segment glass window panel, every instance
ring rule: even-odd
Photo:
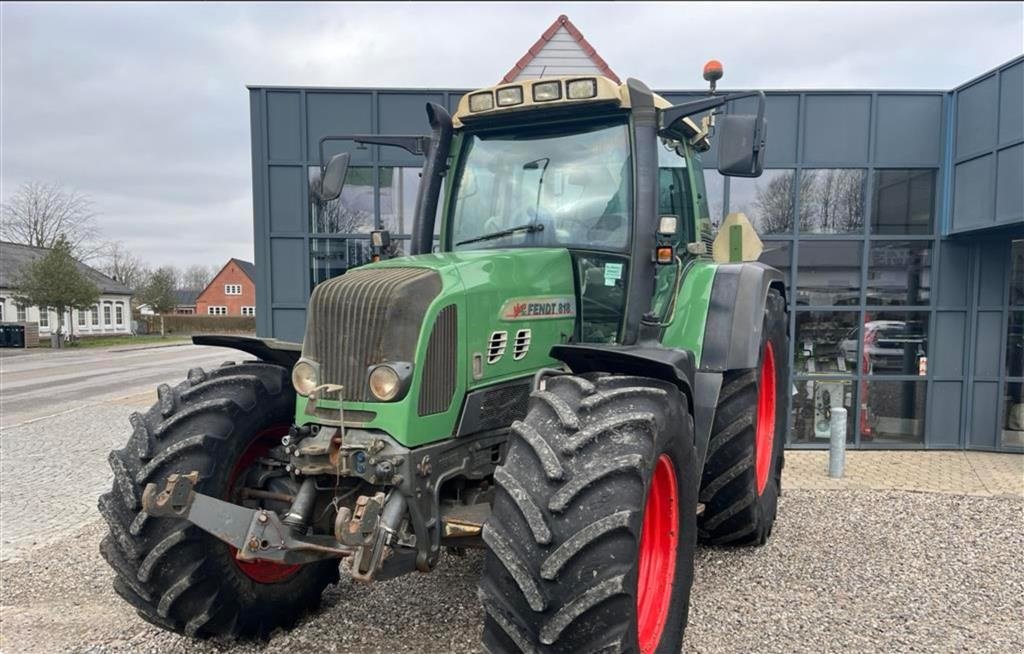
[[[1004,383],[1004,414],[1002,424],[1002,447],[1024,448],[1024,383],[1016,382]]]
[[[855,435],[854,426],[856,404],[854,383],[849,380],[799,380],[794,383],[796,392],[793,398],[793,415],[794,421],[791,442],[800,443],[829,443],[833,410],[837,408],[845,408],[847,412],[846,427],[847,443],[853,443]]]
[[[369,262],[371,254],[369,240],[353,238],[351,239],[311,239],[310,244],[311,288],[315,287],[318,283],[340,275],[350,269]]]
[[[705,193],[709,216],[713,230],[716,232],[719,225],[724,217],[724,191],[725,177],[715,170],[704,170]]]
[[[1011,306],[1024,306],[1024,240],[1014,240],[1011,245],[1010,288],[1009,301]]]
[[[796,313],[796,339],[793,345],[795,350],[794,369],[795,374],[852,374],[858,370],[858,344],[860,337],[858,323],[859,313],[851,311],[834,312],[818,311],[801,311]]]
[[[932,169],[908,169],[906,170],[876,170],[874,174],[874,186],[872,202],[872,233],[903,235],[910,234],[931,234],[933,230],[933,214],[936,170]]]
[[[405,167],[381,167],[380,172],[380,211],[382,228],[390,231],[392,236],[412,234],[416,197],[419,189],[421,168]],[[435,221],[435,231],[439,231],[439,222]]]
[[[860,401],[862,405],[861,436],[862,443],[871,443],[880,445],[906,443],[911,444],[923,444],[925,418],[926,383],[922,381],[885,381],[873,380],[862,383]]]
[[[792,246],[790,241],[765,241],[763,251],[759,259],[761,262],[774,267],[783,273],[787,289],[790,285],[791,254]]]
[[[312,197],[310,202],[312,231],[316,233],[339,234],[358,233],[367,233],[374,228],[374,191],[372,167],[349,167],[347,172],[343,189],[338,199],[320,203]],[[310,167],[309,172],[311,180],[318,167]]]
[[[873,241],[869,247],[868,276],[865,303],[869,305],[928,305],[930,298],[931,270],[930,265],[932,244],[928,242],[906,241]]]
[[[846,306],[859,304],[861,283],[862,243],[851,241],[805,241],[800,242],[798,249],[797,304],[817,306],[839,305]]]
[[[800,201],[800,231],[806,233],[852,233],[861,231],[863,227],[865,169],[811,169],[802,171],[801,178]]]
[[[765,170],[759,178],[732,178],[730,185],[730,212],[744,212],[759,234],[772,234],[793,232],[793,186],[795,170]]]
[[[1011,377],[1024,377],[1024,311],[1009,311],[1006,345],[1006,376]]]
[[[875,312],[868,310],[865,315],[865,323],[861,332],[864,343],[862,353],[862,369],[869,374],[924,375],[927,370],[927,344],[930,313],[926,311],[888,312]]]

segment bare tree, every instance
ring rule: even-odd
[[[792,190],[793,176],[790,172],[772,176],[767,184],[757,188],[757,196],[754,204],[757,214],[760,218],[759,232],[766,234],[789,232],[792,228]]]
[[[194,264],[183,269],[178,276],[178,288],[184,290],[202,290],[209,284],[218,270],[212,266],[206,266],[198,264]]]
[[[138,291],[145,283],[149,274],[148,266],[138,257],[127,250],[121,242],[114,241],[107,243],[104,249],[102,262],[99,267],[101,271],[134,291]]]
[[[20,186],[2,207],[3,220],[0,224],[0,238],[8,241],[37,247],[52,248],[63,235],[71,249],[72,255],[81,262],[96,258],[102,251],[103,245],[98,242],[98,233],[91,199],[86,195],[55,182],[30,181]]]

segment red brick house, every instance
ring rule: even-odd
[[[195,301],[195,314],[200,315],[255,316],[256,297],[255,276],[255,267],[253,263],[233,258],[232,257],[199,294]]]

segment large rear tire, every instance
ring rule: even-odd
[[[277,627],[291,628],[302,614],[318,605],[323,588],[338,580],[338,562],[330,560],[303,566],[284,566],[266,563],[239,564],[230,547],[182,519],[149,517],[141,508],[140,499],[147,483],[161,484],[169,474],[199,471],[198,492],[231,500],[238,476],[281,438],[293,421],[294,397],[285,368],[256,362],[224,366],[208,373],[200,369],[191,370],[186,381],[173,388],[163,384],[158,390],[158,402],[147,413],[131,415],[133,433],[124,449],[112,451],[108,459],[115,475],[112,490],[99,498],[99,509],[111,528],[99,549],[115,572],[114,588],[144,619],[163,628],[195,637],[265,637]]]
[[[777,290],[769,289],[763,321],[760,362],[758,368],[725,372],[713,423],[701,484],[700,501],[706,506],[698,521],[700,541],[716,545],[763,545],[770,536],[776,516],[784,458],[784,445],[787,426],[786,389],[789,382],[788,345],[788,322],[784,300]]]
[[[692,423],[685,398],[674,385],[646,378],[603,375],[582,377],[565,375],[547,379],[545,389],[532,394],[527,418],[514,424],[507,460],[494,473],[498,491],[482,536],[489,547],[478,592],[486,613],[483,637],[484,648],[492,652],[679,652],[687,619],[696,537],[697,475]]]

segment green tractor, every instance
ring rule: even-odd
[[[769,537],[776,514],[787,424],[788,324],[782,274],[756,261],[759,243],[745,220],[730,220],[712,244],[700,155],[715,141],[720,173],[753,178],[761,173],[765,146],[764,93],[715,94],[720,67],[710,66],[711,94],[675,107],[632,78],[622,85],[601,77],[546,78],[481,89],[463,97],[455,114],[428,103],[429,136],[342,135],[358,143],[401,147],[425,157],[408,256],[391,256],[387,233],[371,235],[377,261],[317,285],[310,299],[302,346],[269,339],[209,336],[195,342],[236,348],[256,359],[188,373],[186,382],[158,388],[158,402],[146,413],[131,416],[133,432],[125,448],[110,453],[114,487],[98,501],[110,528],[100,550],[115,572],[114,589],[150,623],[194,637],[259,638],[294,624],[343,573],[367,582],[435,568],[443,551],[486,548],[478,595],[484,610],[483,647],[491,652],[679,652],[687,619],[696,544],[759,545]],[[349,159],[345,153],[330,158],[310,185],[315,207],[336,211]],[[738,98],[757,108],[752,116],[715,111]]]

